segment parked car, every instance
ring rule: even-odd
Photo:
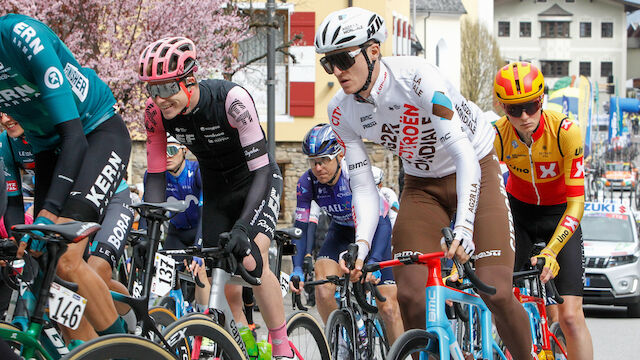
[[[629,317],[640,317],[640,248],[636,218],[629,206],[617,203],[587,202],[581,223],[583,232],[586,275],[583,302],[587,304],[597,304],[626,306]]]
[[[629,162],[609,162],[605,164],[605,172],[604,176],[605,182],[605,186],[614,189],[634,190],[636,186],[638,174],[637,169]]]

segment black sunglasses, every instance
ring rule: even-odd
[[[539,110],[541,105],[540,99],[522,104],[516,104],[514,105],[506,104],[505,109],[507,113],[511,116],[516,117],[520,117],[523,111],[527,113],[530,116],[535,114]]]
[[[157,96],[163,98],[167,98],[173,96],[181,91],[180,83],[181,79],[177,81],[175,81],[159,84],[154,84],[146,83],[146,89],[148,94],[153,100]]]
[[[327,55],[321,58],[320,62],[324,69],[328,74],[334,74],[333,67],[338,67],[341,71],[345,71],[352,67],[355,63],[355,57],[370,45],[366,45],[352,51],[345,51]]]

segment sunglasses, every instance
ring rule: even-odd
[[[318,157],[308,158],[308,163],[311,168],[315,167],[318,164],[322,166],[326,166],[327,165],[334,159],[338,156],[339,152],[334,154],[321,156]]]
[[[168,145],[166,150],[167,156],[172,157],[178,154],[178,153],[183,147],[184,146],[172,145]]]
[[[169,82],[160,84],[154,84],[146,83],[146,89],[148,94],[153,100],[157,96],[163,98],[167,98],[173,96],[181,91],[180,81],[173,81]]]
[[[319,60],[324,69],[328,74],[334,74],[333,68],[338,67],[341,71],[345,71],[352,67],[355,63],[355,57],[365,49],[368,45],[352,51],[345,51],[324,56]]]
[[[508,114],[513,117],[520,117],[523,111],[527,113],[530,116],[535,114],[540,108],[541,104],[541,100],[537,100],[529,102],[522,104],[518,104],[514,105],[506,104],[505,109]]]

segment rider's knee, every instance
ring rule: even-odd
[[[60,258],[57,267],[57,273],[61,278],[65,279],[69,279],[80,270],[81,265],[85,261],[80,257],[78,258],[74,256],[64,256]]]
[[[101,258],[95,256],[91,256],[87,262],[92,269],[106,282],[104,283],[110,282],[112,274],[112,270],[110,264],[105,260]]]
[[[569,335],[578,333],[579,331],[585,324],[584,316],[581,308],[579,309],[571,308],[567,308],[559,312],[559,320],[562,328],[565,333]]]
[[[403,287],[398,287],[397,296],[397,302],[403,306],[403,308],[412,308],[416,306],[420,307],[424,307],[424,297],[417,296],[415,289],[408,286]]]
[[[384,302],[377,302],[380,314],[384,320],[385,319],[395,321],[399,321],[400,317],[400,314],[398,302],[394,299],[388,299]]]
[[[335,301],[335,288],[336,287],[331,284],[326,284],[322,285],[316,286],[316,296],[318,300],[319,301],[323,302]]]

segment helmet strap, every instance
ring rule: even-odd
[[[192,92],[187,88],[182,80],[180,80],[179,85],[183,91],[184,91],[187,96],[188,100],[187,104],[184,109],[180,112],[180,116],[181,115],[185,114],[188,110],[190,105],[190,101],[192,96]]]
[[[338,175],[339,172],[341,168],[340,166],[340,162],[337,157],[336,159],[337,161],[337,167],[335,172],[331,179],[327,182],[327,184],[332,186],[336,184],[332,184]]]
[[[356,92],[357,95],[361,92],[365,91],[369,86],[371,84],[372,76],[376,60],[370,61],[367,54],[366,49],[369,46],[362,46],[362,53],[367,63],[368,67],[368,75],[366,80],[364,84],[361,89]]]

